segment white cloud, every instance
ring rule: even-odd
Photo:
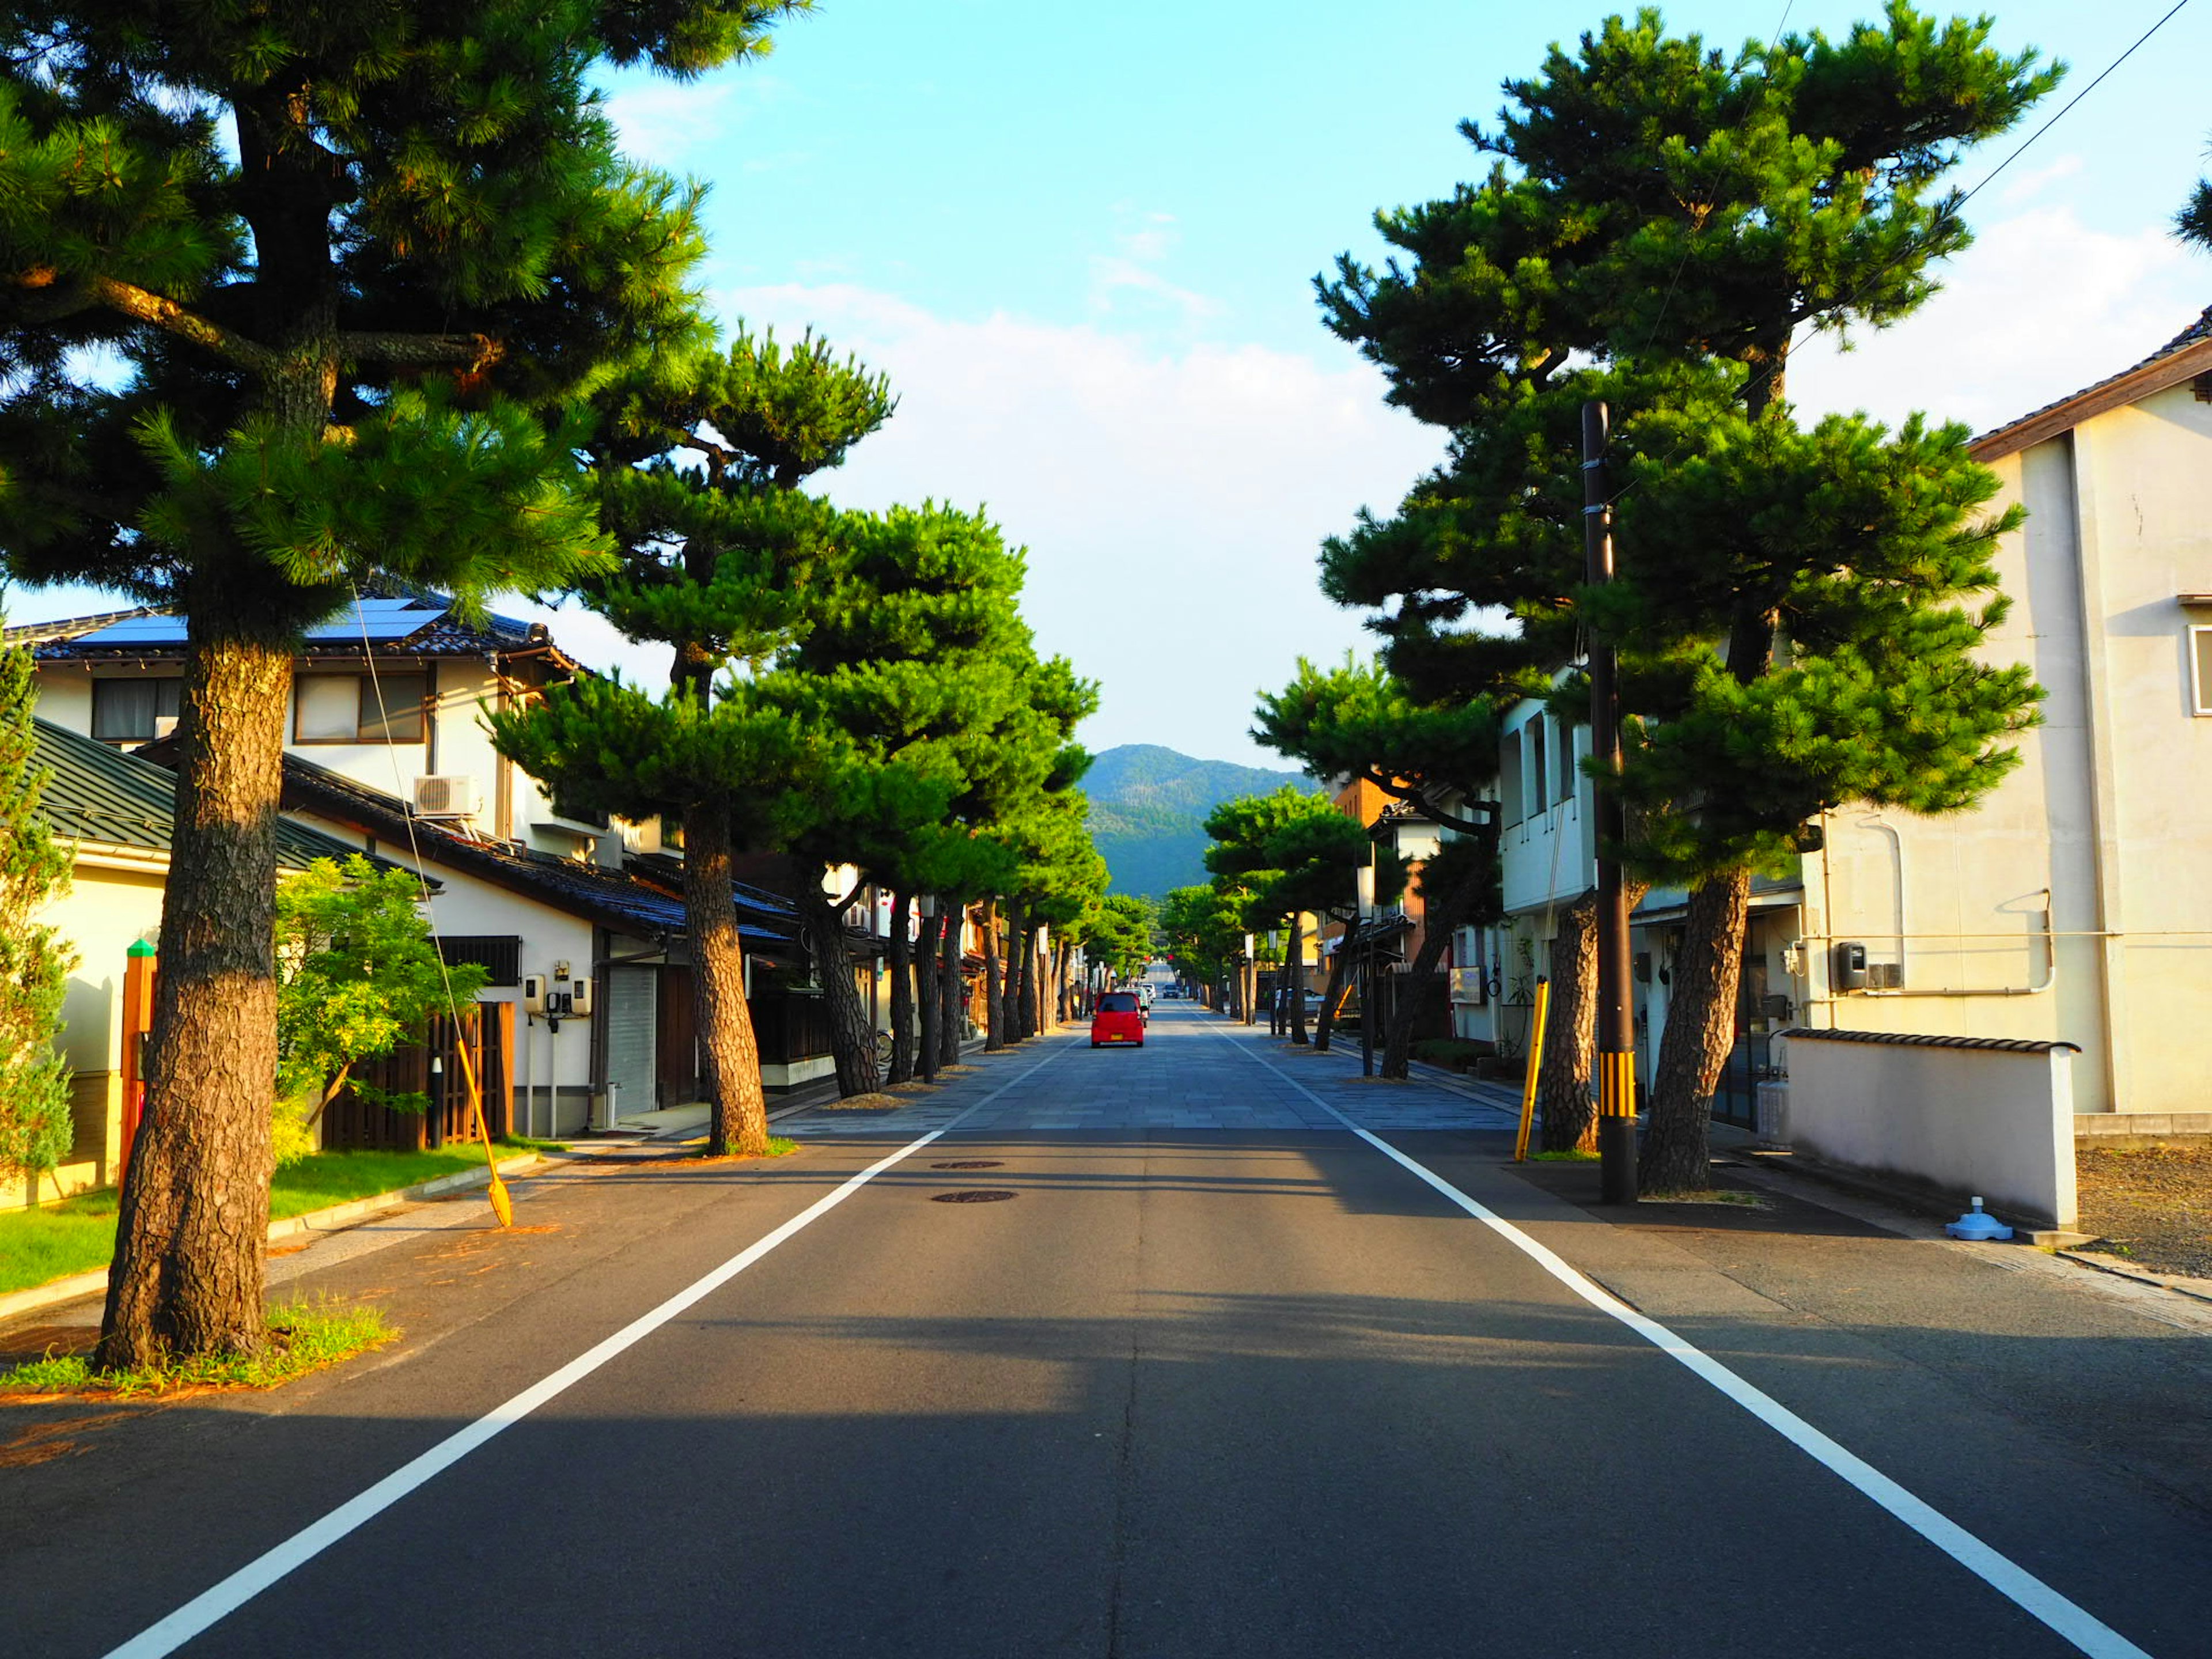
[[[2059,155],[2048,165],[2025,172],[2013,178],[1999,192],[1999,200],[2008,206],[2017,206],[2040,193],[2050,185],[2077,174],[2082,170],[2083,160],[2077,153]]]
[[[617,128],[623,153],[635,160],[666,170],[709,173],[726,169],[732,161],[726,150],[732,137],[759,109],[787,100],[789,89],[772,76],[755,71],[742,77],[720,76],[679,82],[635,74],[618,76],[605,103],[606,112]],[[757,171],[791,159],[789,154],[746,157],[737,162],[745,171]]]
[[[895,418],[822,484],[839,501],[870,507],[933,497],[988,509],[1031,557],[1024,611],[1047,653],[1064,653],[1104,686],[1104,708],[1082,735],[1093,747],[1154,741],[1205,756],[1265,760],[1245,737],[1255,690],[1286,681],[1298,654],[1331,656],[1363,639],[1356,620],[1319,596],[1314,562],[1322,538],[1346,528],[1363,503],[1387,510],[1442,450],[1438,437],[1382,404],[1381,378],[1371,369],[1247,345],[1153,349],[1092,327],[1054,325],[1005,314],[957,322],[862,287],[833,285],[746,289],[718,296],[721,314],[793,333],[809,323],[889,375],[902,400]]]
[[[1973,246],[1943,270],[1944,289],[1914,316],[1890,330],[1860,333],[1846,354],[1827,338],[1802,343],[1791,357],[1790,397],[1804,414],[1860,408],[1892,423],[1916,409],[1986,431],[2119,371],[2151,353],[2193,321],[2205,304],[2208,273],[2202,258],[2182,248],[2160,227],[2123,234],[2090,229],[2069,206],[2033,209],[1983,227]]]

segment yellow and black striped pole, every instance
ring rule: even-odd
[[[1621,767],[1616,655],[1613,645],[1589,629],[1587,636],[1591,695],[1592,749],[1600,774],[1594,789],[1597,887],[1597,1013],[1595,1035],[1601,1198],[1607,1204],[1633,1204],[1638,1197],[1633,1020],[1630,1003],[1629,917],[1619,857],[1626,825],[1617,781]],[[1606,461],[1610,415],[1604,401],[1590,400],[1583,408],[1583,460],[1587,584],[1595,587],[1614,579],[1611,500]]]

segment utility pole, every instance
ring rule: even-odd
[[[1606,1204],[1633,1204],[1638,1199],[1634,1029],[1630,1002],[1629,916],[1617,850],[1625,837],[1625,817],[1617,781],[1622,765],[1615,649],[1589,628],[1586,634],[1591,695],[1592,744],[1601,773],[1594,792],[1597,890],[1597,1001],[1595,1041],[1601,1198]],[[1610,582],[1614,576],[1610,491],[1606,457],[1609,439],[1609,410],[1602,400],[1589,400],[1582,409],[1586,582],[1594,586]]]

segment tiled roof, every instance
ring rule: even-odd
[[[50,771],[41,808],[58,835],[69,840],[167,854],[172,846],[175,778],[167,769],[41,720],[35,722],[39,762]],[[342,859],[361,850],[304,825],[280,818],[276,828],[279,866],[300,871],[319,858]]]
[[[2187,327],[2153,353],[2130,367],[1973,439],[1969,448],[1977,458],[1988,462],[2064,432],[2100,413],[2212,369],[2212,307],[2209,307]]]
[[[285,806],[352,824],[396,848],[408,843],[410,833],[425,862],[466,873],[631,935],[665,943],[682,939],[687,926],[686,908],[678,891],[629,873],[466,836],[432,820],[415,818],[398,799],[289,753],[283,759]],[[750,948],[785,951],[794,944],[793,913],[788,902],[740,886],[737,896],[741,935]]]
[[[580,666],[556,648],[544,625],[487,612],[479,623],[465,622],[455,613],[451,596],[425,589],[364,590],[361,604],[343,609],[335,619],[307,630],[301,654],[316,658],[376,656],[407,659],[481,656],[535,650],[567,672]],[[40,661],[180,659],[185,649],[181,617],[161,607],[147,606],[124,611],[24,625],[5,630],[8,642],[29,644]]]

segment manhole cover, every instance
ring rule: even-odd
[[[978,1170],[1003,1167],[1003,1161],[981,1159],[938,1162],[930,1165],[932,1169],[950,1170]]]
[[[940,1203],[981,1203],[1011,1200],[1018,1195],[1012,1191],[1003,1189],[966,1189],[943,1193],[933,1196],[931,1201]]]

